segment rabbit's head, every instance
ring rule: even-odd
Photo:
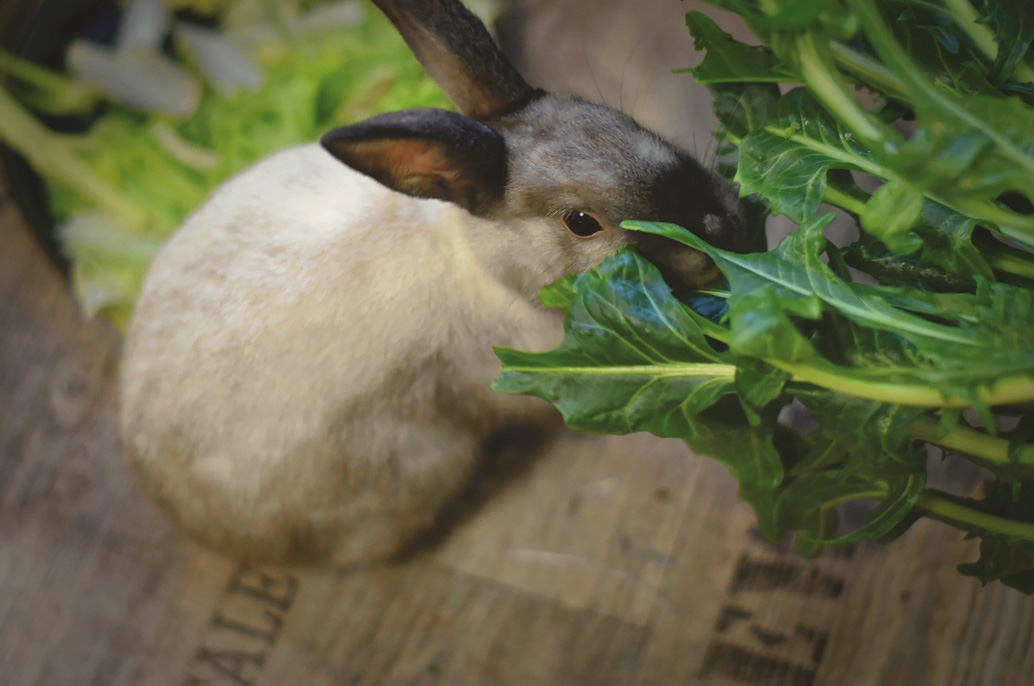
[[[680,225],[720,247],[739,250],[748,246],[737,204],[724,202],[721,183],[692,157],[617,110],[573,97],[532,89],[499,51],[481,22],[456,0],[374,0],[398,29],[420,61],[462,113],[431,109],[389,113],[329,132],[320,141],[327,150],[348,165],[391,188],[415,197],[445,200],[509,229],[525,231],[526,258],[550,263],[541,273],[551,278],[589,268],[627,243],[656,264],[674,286],[696,286],[710,280],[717,271],[702,253],[660,237],[621,229],[618,224],[627,219],[662,221]]]

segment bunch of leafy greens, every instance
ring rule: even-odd
[[[75,290],[86,314],[102,314],[121,330],[127,323],[149,261],[161,244],[218,183],[265,155],[288,146],[317,139],[330,128],[382,112],[413,107],[450,107],[448,101],[420,66],[386,18],[357,1],[322,3],[306,0],[272,3],[262,0],[168,0],[169,8],[222,16],[236,12],[244,25],[238,32],[251,58],[265,75],[262,87],[223,95],[207,83],[196,111],[186,118],[143,111],[105,98],[94,86],[0,52],[0,74],[6,75],[7,90],[0,88],[0,141],[25,157],[46,182],[51,211],[58,222],[66,222],[61,235],[64,252],[70,259]],[[36,115],[50,121],[76,117],[91,123],[84,133],[60,133],[45,126]],[[344,27],[306,19],[306,12],[328,11],[328,5],[338,5],[339,15],[359,18]],[[179,62],[201,78],[201,71],[183,54]]]
[[[871,539],[891,540],[921,516],[949,523],[981,539],[980,559],[960,571],[1034,593],[1034,312],[1034,5],[1006,0],[745,0],[709,0],[745,19],[763,45],[738,43],[701,12],[688,14],[688,26],[706,57],[691,73],[714,92],[725,165],[743,196],[753,195],[800,226],[768,254],[736,254],[717,249],[679,226],[629,221],[627,228],[665,236],[708,253],[728,282],[676,300],[653,266],[628,249],[588,273],[566,279],[543,291],[544,303],[566,309],[566,338],[558,349],[543,355],[498,349],[504,367],[496,390],[541,396],[556,405],[572,428],[619,434],[640,431],[684,439],[694,450],[720,459],[741,483],[741,496],[754,507],[763,532],[774,542],[793,532],[802,555],[816,555],[826,546]],[[930,447],[961,454],[994,474],[979,499],[964,498],[926,487]],[[850,216],[860,228],[858,240],[842,249],[829,241],[823,231],[837,214]],[[851,501],[875,502],[863,525],[848,532],[838,520],[838,507]],[[817,429],[800,432],[784,420],[795,411],[808,411]]]

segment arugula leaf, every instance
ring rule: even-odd
[[[897,178],[881,186],[870,198],[860,216],[860,223],[866,232],[882,241],[890,250],[898,254],[912,254],[923,246],[922,239],[910,231],[920,219],[924,206],[924,196],[916,187]]]
[[[569,304],[565,325],[567,336],[557,349],[548,353],[528,353],[500,348],[495,351],[505,367],[492,388],[500,392],[536,395],[556,405],[568,425],[582,430],[623,434],[645,430],[659,436],[682,438],[696,449],[716,456],[727,464],[747,491],[770,491],[781,482],[783,470],[770,428],[752,428],[737,401],[736,368],[725,363],[723,356],[712,347],[692,310],[676,300],[654,266],[627,248],[591,271],[565,280],[543,292],[544,301],[568,300]]]
[[[931,322],[895,308],[866,290],[853,288],[834,274],[821,257],[826,247],[826,240],[821,230],[835,217],[834,213],[827,213],[801,225],[800,229],[787,237],[776,250],[765,254],[742,255],[715,248],[696,236],[678,227],[650,222],[625,222],[624,227],[667,237],[700,250],[713,259],[729,280],[734,294],[730,301],[730,317],[735,319],[739,293],[753,304],[754,293],[770,288],[778,293],[791,313],[813,319],[819,315],[823,306],[828,306],[856,323],[909,336],[910,340],[921,341],[927,340],[972,347],[981,344],[980,332]]]
[[[706,50],[706,54],[701,64],[690,70],[697,82],[702,84],[723,83],[735,83],[780,82],[796,80],[794,72],[780,61],[769,49],[756,46],[750,46],[735,40],[706,15],[699,12],[689,12],[686,17],[687,25],[695,40],[694,47],[698,50]]]
[[[989,485],[987,495],[981,500],[955,498],[941,492],[919,504],[926,509],[936,512],[949,521],[969,507],[988,516],[974,523],[957,522],[981,539],[980,557],[976,562],[959,565],[959,572],[979,578],[983,583],[999,580],[1006,585],[1030,594],[1034,593],[1034,542],[1025,536],[1027,526],[1016,524],[1006,526],[1000,531],[993,530],[1000,518],[1007,517],[1014,522],[1034,522],[1034,484],[1027,482],[1014,487],[1002,481]]]
[[[843,393],[809,388],[796,388],[793,395],[803,402],[819,425],[821,434],[838,444],[847,456],[844,473],[859,475],[876,479],[891,476],[907,476],[925,473],[925,450],[917,451],[901,450],[915,421],[926,412],[926,408],[896,405],[857,398]]]
[[[994,42],[998,49],[992,68],[992,77],[997,81],[1003,81],[1013,76],[1022,62],[1027,56],[1034,41],[1034,8],[1027,4],[997,0],[982,0],[983,13],[977,23],[986,23],[994,28],[995,32]],[[1024,72],[1021,77],[1030,77],[1029,72]]]
[[[677,301],[653,266],[628,249],[588,272],[564,281],[544,291],[544,301],[569,300],[566,324],[568,335],[560,347],[547,355],[500,349],[496,350],[505,367],[493,388],[507,393],[531,393],[557,404],[569,426],[618,434],[646,430],[668,438],[708,435],[714,428],[706,422],[699,422],[697,416],[725,396],[735,394],[735,368],[726,364],[708,341],[689,308]]]
[[[831,169],[864,171],[879,175],[883,171],[873,160],[871,155],[850,132],[835,122],[804,89],[794,89],[767,107],[761,124],[756,124],[740,139],[738,152],[739,166],[734,181],[740,185],[742,194],[757,194],[767,199],[774,214],[785,214],[798,223],[815,215],[827,191],[827,176]]]

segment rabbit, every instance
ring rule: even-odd
[[[211,549],[257,563],[345,567],[390,558],[432,525],[444,504],[468,483],[488,440],[505,426],[553,427],[558,413],[538,398],[497,395],[489,387],[500,369],[492,345],[547,351],[563,338],[562,314],[538,303],[538,290],[559,278],[590,268],[628,243],[680,285],[704,284],[716,271],[705,256],[680,244],[618,228],[626,217],[667,221],[691,228],[719,246],[733,247],[743,239],[738,207],[725,205],[715,178],[692,157],[612,108],[531,88],[498,49],[484,26],[458,0],[374,0],[460,112],[430,109],[388,113],[330,131],[320,141],[277,152],[224,183],[176,232],[154,258],[125,338],[120,381],[120,430],[126,459],[144,489],[183,530]]]

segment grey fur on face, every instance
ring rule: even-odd
[[[529,217],[561,217],[571,211],[589,212],[602,219],[619,233],[620,242],[633,245],[679,285],[695,286],[715,276],[708,260],[699,252],[665,239],[616,228],[625,220],[637,219],[675,223],[724,248],[735,248],[741,222],[734,208],[723,205],[713,176],[693,158],[621,112],[571,96],[543,93],[517,112],[488,125],[502,133],[507,145],[507,186],[496,211],[501,215]]]

